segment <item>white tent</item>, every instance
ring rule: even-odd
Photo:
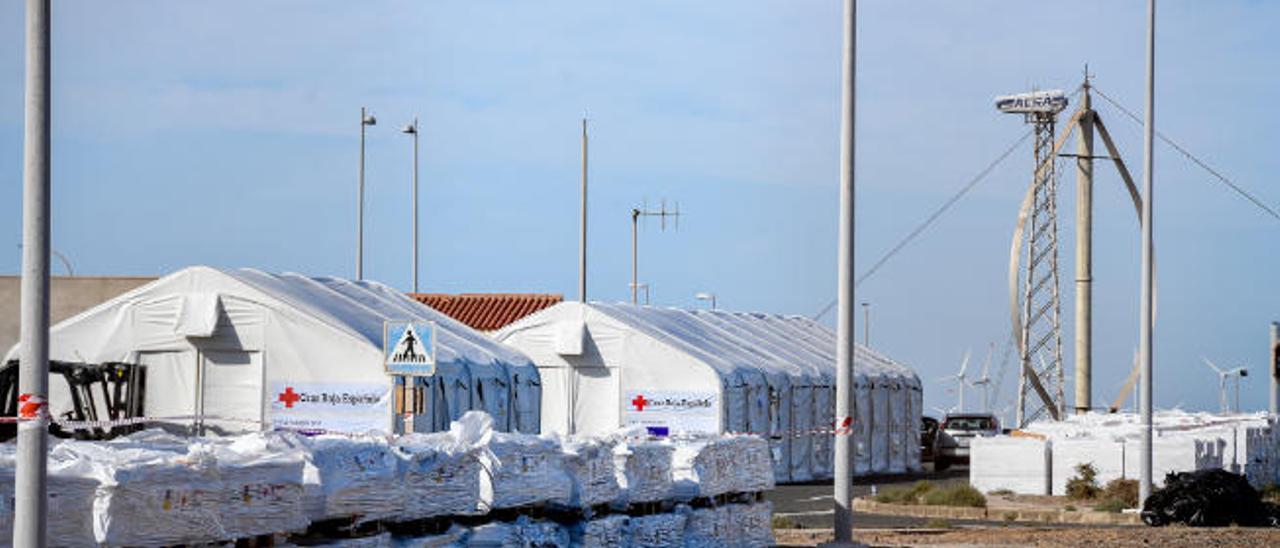
[[[145,365],[144,414],[153,417],[203,416],[202,425],[213,430],[232,431],[274,426],[351,431],[393,431],[404,427],[392,410],[396,394],[411,398],[408,410],[418,412],[412,427],[419,432],[441,430],[469,409],[481,409],[492,415],[499,430],[539,431],[540,385],[537,372],[527,357],[386,286],[373,282],[267,273],[251,269],[223,270],[206,267],[192,267],[173,273],[59,323],[50,330],[50,359],[77,362],[124,362]],[[412,378],[413,391],[396,389],[400,378],[388,376],[384,366],[384,323],[390,321],[434,323],[437,375]],[[64,383],[51,382],[50,406],[55,418],[72,407]],[[12,348],[7,359],[17,359],[18,347]]]
[[[616,304],[566,302],[530,315],[496,332],[494,337],[532,357],[543,383],[542,427],[544,432],[599,433],[623,426],[642,426],[668,434],[737,432],[754,433],[770,439],[777,478],[792,481],[829,478],[832,472],[832,429],[834,420],[835,337],[830,330],[809,319],[762,314],[683,310]],[[858,345],[855,366],[855,429],[857,473],[901,472],[919,469],[918,431],[921,397],[919,378],[907,368]]]

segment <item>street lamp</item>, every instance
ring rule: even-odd
[[[712,293],[700,292],[695,295],[695,298],[700,301],[710,301],[712,310],[716,310],[717,306],[716,302],[716,295]]]
[[[414,294],[419,292],[419,265],[418,252],[419,248],[418,197],[418,148],[419,134],[417,116],[411,123],[404,126],[401,131],[406,134],[411,134],[413,138],[413,164],[412,203],[413,234],[412,241],[412,287]]]
[[[366,107],[361,107],[360,134],[359,177],[358,191],[357,238],[356,280],[363,280],[363,227],[365,172],[365,127],[376,125],[376,119],[372,114],[368,113]]]

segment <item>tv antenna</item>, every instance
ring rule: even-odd
[[[680,214],[678,202],[675,202],[674,209],[668,211],[665,198],[660,201],[660,209],[655,211],[648,208],[646,200],[640,208],[631,209],[632,261],[632,277],[630,288],[632,304],[638,304],[638,291],[642,286],[638,281],[638,229],[639,221],[644,217],[659,217],[661,225],[661,229],[665,231],[668,216],[673,219],[674,229],[678,232]],[[646,304],[648,304],[648,296],[649,284],[643,284],[646,294]]]

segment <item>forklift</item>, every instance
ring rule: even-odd
[[[50,376],[59,376],[66,384],[74,408],[54,419],[66,421],[111,421],[144,416],[145,366],[118,362],[108,362],[99,364],[57,361],[50,361]],[[65,428],[53,421],[50,425],[50,434],[62,438],[85,440],[108,440],[141,430],[145,426],[139,423],[106,427]],[[0,416],[13,417],[18,416],[19,376],[18,360],[9,360],[0,371]],[[17,425],[12,423],[0,424],[0,441],[7,441],[16,437]]]

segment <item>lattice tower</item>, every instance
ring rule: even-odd
[[[1034,129],[1034,159],[1036,168],[1033,176],[1034,202],[1029,221],[1030,236],[1025,245],[1025,277],[1023,281],[1022,331],[1020,354],[1021,362],[1016,424],[1021,427],[1047,415],[1059,417],[1064,409],[1064,374],[1063,370],[1059,276],[1058,234],[1054,140],[1056,113],[1032,113],[1025,116]],[[1048,410],[1048,404],[1033,388],[1027,378],[1027,370],[1033,371],[1052,399],[1056,412]]]

